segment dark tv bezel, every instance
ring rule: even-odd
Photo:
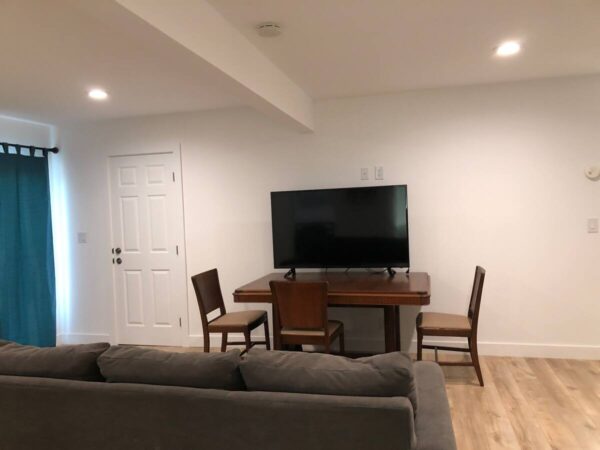
[[[316,189],[292,190],[284,191],[273,191],[270,193],[271,205],[271,224],[273,247],[273,263],[275,269],[300,269],[317,268],[324,269],[373,268],[403,268],[410,269],[410,239],[408,211],[408,187],[405,183],[398,185],[371,186]],[[407,249],[408,257],[406,262],[401,262],[395,261],[391,263],[382,263],[354,265],[350,266],[342,265],[333,265],[325,266],[321,264],[284,265],[277,264],[275,256],[275,243],[273,238],[274,234],[273,205],[273,194],[286,193],[294,193],[303,192],[353,190],[387,188],[393,188],[396,187],[404,187],[406,195],[406,206],[405,210],[407,235]]]

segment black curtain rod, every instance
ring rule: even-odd
[[[0,142],[0,145],[3,149],[5,153],[8,153],[10,147],[14,147],[19,154],[21,149],[29,149],[31,153],[37,151],[35,150],[40,150],[45,153],[50,152],[57,154],[60,150],[56,147],[48,148],[36,146],[25,145],[8,143],[4,142]]]

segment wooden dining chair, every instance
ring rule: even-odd
[[[478,356],[477,341],[478,321],[483,287],[486,271],[482,267],[477,266],[467,315],[462,315],[428,312],[420,313],[417,317],[417,360],[422,360],[422,348],[435,350],[435,360],[441,365],[466,366],[474,366],[480,385],[484,386],[483,379]],[[441,336],[466,337],[468,341],[468,348],[428,345],[423,345],[423,336]],[[457,362],[438,362],[438,350],[468,352],[471,356],[471,361]]]
[[[251,310],[227,313],[225,307],[220,286],[217,268],[192,276],[192,281],[195,291],[199,307],[204,334],[204,352],[210,352],[210,333],[222,333],[221,351],[225,352],[228,345],[245,345],[244,353],[256,344],[264,344],[270,351],[270,342],[267,311],[261,310]],[[264,324],[265,341],[251,342],[251,331],[262,324]],[[245,338],[245,342],[228,342],[228,333],[242,332]],[[212,320],[208,320],[208,314],[219,309],[220,315]]]
[[[271,281],[270,286],[272,294],[274,311],[278,320],[278,326],[274,328],[275,341],[281,345],[324,345],[326,354],[331,352],[331,343],[338,337],[340,353],[344,355],[344,329],[342,321],[328,320],[328,282],[320,282]]]

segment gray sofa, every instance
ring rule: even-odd
[[[335,449],[456,450],[442,371],[434,362],[416,362],[411,369],[418,402],[416,414],[409,398],[405,396],[379,397],[215,389],[120,382],[114,378],[125,376],[112,370],[119,364],[118,358],[113,358],[105,370],[101,362],[102,374],[116,382],[88,381],[30,376],[0,375],[0,450],[139,449],[204,449],[219,450],[251,449],[277,450]],[[2,355],[0,350],[0,373],[12,373],[14,361],[2,366]],[[152,360],[139,360],[147,365],[143,372],[152,374]]]

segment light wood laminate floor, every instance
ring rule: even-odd
[[[514,450],[600,450],[600,361],[507,357],[483,357],[481,361],[485,387],[480,387],[472,367],[443,367],[458,449],[467,450],[509,449]],[[440,359],[456,361],[464,357],[440,352]],[[164,348],[173,351],[202,351],[197,348],[180,349]],[[425,351],[423,359],[433,359],[433,353]]]
[[[453,423],[459,450],[513,449],[534,450],[600,450],[600,361],[507,357],[481,357],[485,388],[480,388],[473,367],[444,367]],[[451,360],[450,356],[444,356],[445,360]]]

